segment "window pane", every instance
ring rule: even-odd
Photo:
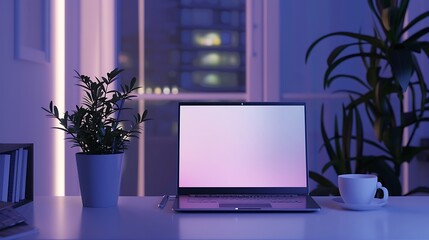
[[[179,92],[205,92],[209,91],[226,92],[245,92],[245,58],[244,35],[245,25],[242,19],[245,18],[245,5],[243,0],[239,1],[220,0],[212,1],[189,1],[164,0],[160,1],[145,1],[145,81],[146,93],[155,93],[153,89],[175,88]]]
[[[178,139],[177,132],[178,128],[177,119],[178,114],[176,101],[145,101],[145,107],[150,112],[150,116],[153,120],[147,122],[145,126],[144,138],[145,150],[145,182],[148,182],[145,186],[145,191],[147,195],[152,195],[175,194],[176,189],[177,171],[176,164],[178,153],[177,141]],[[153,183],[154,179],[156,179],[156,183]]]
[[[133,140],[129,150],[126,154],[126,162],[122,182],[121,195],[136,195],[137,161],[140,152],[144,149],[145,187],[145,195],[174,194],[176,189],[177,133],[177,102],[182,101],[180,93],[244,93],[246,89],[245,62],[245,0],[158,0],[143,1],[144,7],[144,36],[144,56],[139,55],[139,45],[142,41],[139,36],[138,10],[140,6],[137,0],[118,1],[118,16],[119,42],[118,61],[121,67],[126,70],[122,76],[124,82],[128,81],[134,76],[138,77],[144,75],[143,79],[138,79],[139,84],[145,86],[140,92],[140,100],[127,106],[135,113],[139,108],[148,109],[151,120],[146,122],[143,134],[143,146],[139,146],[139,142]],[[176,94],[175,100],[162,100],[163,96]],[[151,95],[161,95],[160,100],[149,100]],[[138,63],[142,56],[145,63]],[[186,101],[192,100],[188,94]]]
[[[221,67],[234,69],[240,66],[240,57],[238,53],[234,52],[230,53],[231,52],[225,52],[215,51],[209,52],[199,51],[194,58],[193,65],[197,67],[214,67],[212,68]]]

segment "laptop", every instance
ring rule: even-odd
[[[321,208],[309,195],[308,181],[306,131],[306,107],[304,103],[234,102],[182,102],[178,104],[179,110],[178,140],[179,144],[177,194],[173,208],[177,212],[296,212],[317,211]]]

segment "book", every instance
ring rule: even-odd
[[[14,201],[14,202],[18,202],[20,200],[21,190],[21,184],[23,171],[22,173],[22,167],[24,155],[24,150],[22,147],[18,149],[18,156],[16,166],[16,173],[15,180],[16,178],[15,187],[14,194],[15,192]]]
[[[15,173],[16,169],[15,166],[17,162],[17,159],[16,161],[18,151],[16,150],[10,152],[10,169],[9,173],[8,192],[8,196],[7,201],[10,202],[14,202],[14,198],[15,196],[14,192],[15,184]]]
[[[20,196],[19,200],[21,200],[25,199],[26,187],[26,179],[27,173],[28,167],[27,169],[28,161],[28,149],[24,149],[23,151],[23,155],[22,170],[21,184],[20,189]]]
[[[11,202],[16,202],[16,192],[17,176],[18,168],[19,154],[19,150],[17,149],[14,156],[15,156],[14,163],[13,172],[9,173],[12,174],[13,174],[12,188],[11,197]]]
[[[32,201],[34,192],[32,183],[33,177],[33,144],[23,143],[24,144],[4,143],[0,143],[0,155],[8,154],[10,159],[9,164],[9,169],[8,173],[0,171],[0,186],[7,186],[7,190],[3,188],[3,189],[0,188],[0,201],[11,203],[15,207],[23,205]],[[4,193],[6,190],[7,194]],[[2,191],[3,190],[3,196],[2,195]]]
[[[10,155],[8,154],[0,154],[0,201],[6,202],[8,199],[9,175],[10,167]]]

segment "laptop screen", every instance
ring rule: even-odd
[[[178,184],[180,188],[265,188],[269,187],[284,188],[307,187],[306,133],[305,110],[305,104],[263,103],[208,103],[204,104],[186,103],[180,103],[179,108],[179,180]]]

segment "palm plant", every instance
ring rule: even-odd
[[[329,88],[338,81],[347,81],[360,87],[339,89],[334,91],[349,95],[349,99],[344,103],[341,116],[342,122],[342,128],[338,127],[340,123],[336,116],[333,136],[329,138],[324,123],[323,105],[321,116],[321,126],[324,145],[330,159],[323,169],[321,174],[314,172],[310,173],[311,177],[318,182],[320,186],[315,193],[320,194],[338,194],[338,190],[335,185],[322,175],[329,168],[333,167],[337,174],[354,172],[361,173],[376,173],[383,184],[394,195],[400,195],[402,191],[399,179],[401,172],[401,165],[405,162],[410,162],[417,154],[427,149],[412,145],[415,135],[422,123],[429,121],[426,115],[429,106],[428,89],[416,55],[423,53],[429,58],[429,42],[420,40],[429,33],[429,26],[416,30],[418,24],[429,17],[429,10],[410,20],[408,24],[404,25],[409,2],[408,0],[367,0],[368,5],[375,18],[375,24],[372,35],[349,32],[336,32],[325,35],[319,38],[311,44],[306,53],[306,63],[314,49],[321,41],[333,37],[346,37],[352,41],[339,45],[331,51],[327,59],[327,67],[323,78],[324,88]],[[356,59],[360,61],[365,71],[364,77],[355,74],[345,73],[337,73],[343,64]],[[368,136],[363,129],[362,112],[366,116],[373,130],[372,136]],[[353,168],[351,162],[355,163]],[[372,150],[370,154],[368,148]]]

